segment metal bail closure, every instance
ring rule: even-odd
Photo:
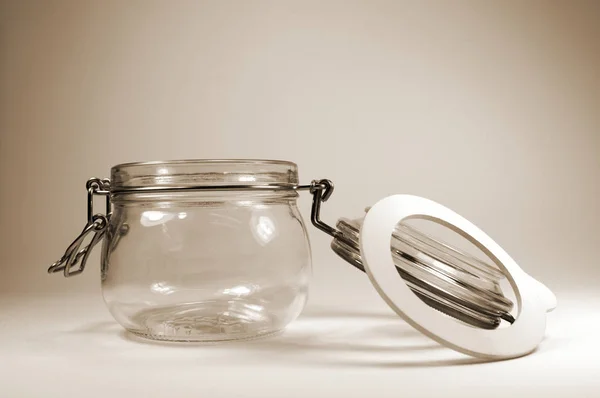
[[[68,277],[80,274],[84,270],[86,263],[93,248],[101,241],[105,234],[111,212],[110,195],[110,180],[106,179],[92,178],[86,182],[87,196],[87,222],[82,231],[68,247],[62,257],[48,268],[48,273],[63,272],[65,277]],[[101,195],[106,196],[106,214],[94,214],[94,196]],[[83,249],[79,249],[89,234],[93,234],[91,240]]]
[[[452,349],[468,355],[488,359],[504,359],[522,356],[534,351],[544,337],[547,313],[556,307],[556,298],[550,290],[523,271],[511,257],[495,242],[475,225],[451,210],[431,200],[411,195],[395,195],[383,199],[369,209],[360,229],[360,257],[371,282],[379,294],[394,311],[409,324],[432,339]],[[414,293],[408,283],[398,283],[397,270],[398,265],[390,250],[390,240],[399,222],[416,218],[425,219],[439,223],[456,232],[468,240],[489,256],[508,280],[513,288],[519,308],[519,312],[509,327],[493,329],[478,328],[442,315]]]

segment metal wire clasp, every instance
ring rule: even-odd
[[[314,226],[320,230],[335,238],[341,237],[342,233],[333,227],[323,222],[320,218],[320,211],[322,203],[327,201],[333,193],[334,187],[333,183],[329,180],[325,179],[313,180],[310,185],[300,185],[296,187],[296,190],[308,190],[313,195],[313,199],[311,211],[311,221]]]
[[[110,179],[91,178],[86,182],[87,196],[87,222],[82,231],[69,246],[62,257],[48,268],[48,273],[63,272],[65,277],[68,277],[80,274],[84,269],[88,258],[94,246],[102,240],[106,231],[111,213],[110,192]],[[103,195],[106,199],[106,214],[94,214],[94,195]],[[88,235],[94,233],[89,243],[83,249],[79,249]]]

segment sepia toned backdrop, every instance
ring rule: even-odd
[[[600,243],[600,1],[524,0],[324,1],[0,0],[0,354],[0,397],[132,397],[147,396],[280,398],[332,397],[591,397],[598,392]],[[389,194],[408,193],[430,198],[455,210],[487,232],[528,272],[557,292],[559,308],[547,317],[545,338],[533,354],[515,360],[486,363],[440,346],[401,320],[380,298],[365,276],[345,263],[329,249],[330,238],[309,225],[315,272],[308,307],[281,335],[250,341],[216,345],[168,344],[137,340],[112,319],[100,295],[99,249],[93,255],[84,274],[68,279],[45,272],[84,226],[86,211],[85,181],[91,176],[108,177],[111,166],[123,162],[187,158],[274,158],[297,162],[303,184],[317,178],[333,179],[337,190],[321,210],[324,221],[360,216],[364,208]],[[304,192],[298,203],[305,219],[309,217],[310,197]]]
[[[3,1],[0,10],[0,200],[1,292],[99,291],[98,253],[85,273],[71,281],[45,273],[83,226],[85,214],[85,180],[92,176],[107,177],[111,166],[120,162],[191,158],[270,158],[296,161],[303,183],[319,177],[334,180],[337,191],[322,211],[329,223],[341,216],[356,216],[379,199],[392,193],[411,193],[431,198],[461,213],[495,238],[526,270],[558,291],[595,289],[600,272],[597,251],[600,246],[600,8],[597,2],[527,1],[492,2],[488,1],[302,1],[124,1]],[[342,263],[329,249],[329,237],[309,227],[314,251],[315,294],[337,290],[343,295],[365,278]],[[299,204],[305,217],[309,215],[309,197],[302,197]]]

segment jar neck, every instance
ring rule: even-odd
[[[134,190],[193,189],[204,190],[220,189],[224,187],[234,188],[276,186],[290,188],[298,185],[298,173],[296,164],[285,161],[247,159],[208,160],[203,159],[191,160],[167,161],[140,163],[131,163],[114,166],[111,171],[111,189],[115,192],[120,192]]]
[[[283,189],[281,190],[264,190],[260,191],[246,190],[212,191],[191,191],[175,192],[165,191],[143,192],[127,192],[111,194],[111,202],[116,206],[122,206],[153,203],[159,203],[170,206],[183,204],[190,205],[207,205],[226,202],[239,205],[246,205],[254,203],[270,204],[295,202],[299,195],[295,189]]]

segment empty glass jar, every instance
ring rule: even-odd
[[[250,338],[279,331],[298,316],[305,305],[311,268],[310,248],[304,224],[296,204],[298,179],[297,166],[292,162],[253,160],[198,161],[176,161],[122,164],[112,168],[110,180],[90,180],[88,187],[90,202],[96,194],[109,195],[113,213],[108,217],[88,215],[88,224],[96,240],[106,231],[102,259],[102,291],[108,308],[117,321],[130,332],[153,339],[185,341],[212,341]],[[86,254],[78,246],[54,265],[52,271],[65,271],[65,275],[78,272],[63,268],[69,260]]]
[[[122,164],[112,167],[111,180],[94,178],[87,181],[88,211],[86,226],[60,259],[49,268],[49,272],[62,272],[68,277],[82,272],[93,247],[103,240],[101,267],[102,291],[108,308],[117,321],[132,333],[152,339],[179,341],[210,341],[244,339],[277,332],[298,316],[305,305],[311,268],[310,246],[303,221],[296,205],[299,190],[308,190],[313,195],[311,221],[314,226],[332,237],[332,249],[353,266],[368,273],[370,281],[387,304],[407,322],[436,341],[460,352],[485,358],[510,358],[531,352],[541,340],[545,324],[544,313],[556,307],[556,298],[547,288],[523,272],[503,250],[478,228],[449,209],[430,200],[412,195],[393,195],[379,201],[359,220],[340,219],[334,227],[320,220],[320,207],[334,191],[330,180],[313,180],[310,185],[299,185],[297,166],[292,162],[260,160],[189,160]],[[427,235],[404,223],[415,218],[438,222],[465,237],[488,255],[494,266]],[[511,300],[505,296],[499,283],[508,276],[521,310],[516,314]],[[106,198],[106,212],[94,214],[94,198],[100,195]],[[512,324],[507,328],[501,328],[501,322]]]

